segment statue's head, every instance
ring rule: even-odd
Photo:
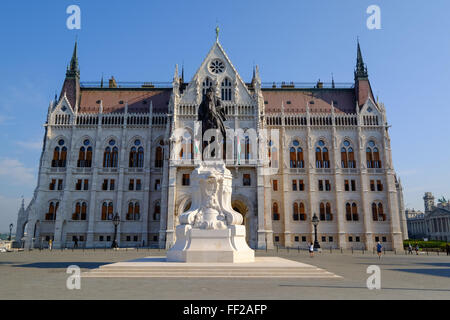
[[[214,97],[215,93],[215,88],[216,87],[213,86],[209,87],[206,91],[206,95],[210,98]]]

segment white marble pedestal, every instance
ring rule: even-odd
[[[228,262],[232,263],[247,262],[254,262],[254,251],[248,247],[245,238],[245,226],[241,225],[232,225],[226,229],[216,230],[194,229],[187,225],[181,225],[177,227],[177,240],[174,246],[167,252],[167,261],[184,262],[203,262],[207,263],[218,262]]]
[[[255,262],[254,252],[247,244],[245,238],[245,226],[241,225],[243,220],[242,215],[231,208],[232,177],[231,172],[221,163],[207,165],[199,165],[191,174],[192,187],[194,191],[190,210],[180,215],[180,224],[176,229],[176,244],[167,252],[167,261],[179,262],[232,263]]]

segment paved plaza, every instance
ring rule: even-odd
[[[71,265],[78,265],[82,272],[91,271],[106,264],[143,258],[153,256],[165,256],[165,250],[129,249],[127,251],[97,250],[32,251],[0,253],[0,299],[194,299],[355,299],[450,299],[450,257],[443,254],[439,256],[435,253],[416,255],[389,252],[380,259],[371,252],[356,252],[324,251],[311,259],[306,251],[289,250],[269,251],[258,251],[256,257],[275,256],[316,266],[342,277],[333,279],[233,278],[81,278],[81,290],[67,290],[66,285],[67,275],[66,268]],[[366,272],[369,265],[378,265],[381,269],[381,290],[367,290],[366,281],[369,276]]]

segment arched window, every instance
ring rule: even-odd
[[[359,216],[356,203],[352,203],[352,215],[353,221],[359,221]]]
[[[118,149],[117,147],[113,147],[111,155],[111,167],[116,168],[117,168],[118,164]]]
[[[298,140],[294,140],[291,145],[290,150],[290,168],[304,168],[304,164],[303,151]]]
[[[368,146],[366,149],[366,154],[367,168],[382,168],[382,163],[380,159],[380,155],[379,150],[376,146],[375,142],[371,140],[370,142],[369,140]]]
[[[330,167],[329,154],[327,147],[326,148],[325,143],[323,140],[319,140],[316,147],[316,168],[328,168]]]
[[[329,202],[324,203],[322,202],[321,202],[319,207],[320,211],[320,220],[325,221],[332,221],[333,219],[333,215],[331,212],[331,206]]]
[[[83,202],[81,206],[81,220],[86,220],[87,214],[87,203],[85,202]]]
[[[179,156],[180,159],[193,159],[194,157],[193,148],[193,144],[192,140],[191,135],[188,131],[186,131],[181,139],[181,146]]]
[[[346,203],[346,220],[348,221],[352,221],[351,208],[351,207],[350,203]]]
[[[134,220],[139,220],[140,218],[140,207],[139,202],[136,202],[134,207],[134,211],[133,216],[134,216]]]
[[[161,210],[160,201],[156,201],[158,202],[155,202],[154,208],[153,219],[155,221],[159,221],[160,219]]]
[[[107,220],[107,203],[105,202],[103,202],[101,212],[101,219],[103,220]]]
[[[212,85],[212,80],[208,77],[207,76],[203,82],[202,87],[203,88],[202,91],[203,95],[205,95],[208,88],[210,88]]]
[[[53,221],[56,220],[56,216],[58,207],[59,206],[59,202],[55,202],[51,201],[49,205],[49,209],[45,216],[45,220],[49,221]]]
[[[86,220],[87,214],[87,203],[85,202],[77,202],[75,206],[75,211],[72,216],[72,220]]]
[[[359,216],[357,211],[357,207],[356,203],[346,203],[346,220],[349,221],[357,221],[359,220]]]
[[[80,220],[81,210],[81,203],[79,202],[77,202],[75,207],[75,211],[73,215],[72,216],[72,220]]]
[[[275,201],[272,206],[272,212],[273,220],[276,221],[280,220],[280,215],[278,209],[278,205]]]
[[[109,146],[105,148],[103,160],[103,167],[107,168],[111,166],[111,149]]]
[[[341,149],[341,164],[342,168],[355,168],[356,166],[354,151],[349,141],[345,140]]]
[[[138,149],[137,158],[137,167],[139,168],[143,168],[144,166],[144,151],[143,147],[139,147]]]
[[[92,165],[92,148],[90,145],[87,149],[86,154],[85,167],[91,167]]]
[[[113,212],[113,203],[111,202],[103,202],[102,206],[101,215],[102,213],[101,219],[104,220],[112,220],[114,215]]]
[[[293,209],[293,219],[294,221],[298,221],[299,219],[299,212],[298,203],[296,202],[294,202]]]
[[[305,210],[305,206],[303,202],[300,202],[299,208],[300,218],[301,221],[306,221],[307,218]]]
[[[79,154],[77,163],[77,167],[85,167],[86,151],[85,147],[83,146],[82,146],[79,151]]]
[[[298,202],[300,203],[294,202],[293,209],[294,209],[293,218],[294,221],[305,221],[306,219],[305,207],[303,202]]]
[[[59,167],[66,167],[67,153],[67,149],[64,145],[64,147],[62,147],[60,156]]]
[[[158,168],[162,168],[163,166],[164,151],[163,150],[163,142],[161,139],[160,144],[161,145],[156,148],[155,157],[155,167]]]
[[[231,87],[231,81],[227,78],[226,78],[222,81],[221,88],[221,96],[223,101],[230,101],[232,100],[231,95],[232,90]]]
[[[246,163],[250,158],[250,140],[249,136],[246,136],[245,139],[245,157]]]
[[[52,163],[52,167],[58,167],[58,165],[60,154],[60,149],[57,145],[57,147],[55,147],[53,155]]]
[[[384,212],[383,208],[383,204],[381,202],[377,205],[376,203],[372,203],[372,211],[373,221],[386,221],[386,215]]]
[[[128,211],[126,217],[127,220],[132,220],[136,221],[140,219],[140,207],[139,202],[130,202],[128,205]]]
[[[132,168],[137,167],[137,152],[136,147],[132,147],[130,151],[129,158],[129,167]]]

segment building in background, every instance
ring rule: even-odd
[[[450,201],[444,198],[439,199],[437,205],[435,205],[435,199],[431,192],[426,192],[423,198],[424,204],[425,212],[418,211],[407,209],[405,213],[407,219],[408,237],[411,239],[426,239],[433,240],[450,241]]]
[[[27,247],[45,245],[52,238],[54,247],[72,247],[76,238],[80,247],[106,247],[111,245],[114,229],[111,219],[116,212],[122,219],[118,229],[120,246],[158,246],[168,248],[174,244],[178,215],[189,209],[191,199],[190,174],[195,165],[191,140],[203,92],[214,84],[226,110],[226,128],[243,130],[243,137],[225,143],[236,146],[237,157],[225,161],[233,176],[232,206],[243,215],[250,246],[254,248],[272,248],[276,245],[291,247],[304,247],[313,240],[312,215],[319,216],[319,240],[323,248],[373,248],[377,241],[382,241],[387,249],[402,247],[407,234],[401,183],[397,178],[393,167],[385,106],[375,99],[358,42],[354,82],[349,84],[323,83],[262,83],[256,66],[250,82],[244,82],[217,39],[190,81],[185,82],[184,73],[175,69],[172,83],[119,83],[113,77],[106,83],[81,83],[76,43],[60,96],[49,104],[37,186],[30,204],[20,209],[17,226],[17,239],[23,238]],[[262,129],[278,129],[280,134],[266,144],[259,138],[254,146],[248,136],[254,131],[258,136]],[[176,142],[185,145],[178,155],[172,152]],[[181,138],[174,135],[175,129],[184,129],[188,134]],[[268,168],[278,168],[272,175],[263,174]],[[267,157],[268,162],[251,161]]]

